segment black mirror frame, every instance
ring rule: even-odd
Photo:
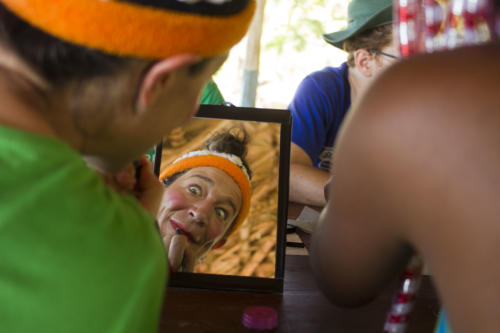
[[[224,290],[278,293],[283,293],[286,238],[286,225],[288,209],[290,148],[292,119],[289,110],[254,108],[240,107],[221,105],[201,105],[194,118],[202,118],[276,123],[280,125],[280,148],[278,194],[277,223],[276,262],[274,278],[263,278],[242,276],[176,272],[169,277],[169,287],[179,287]],[[162,147],[161,143],[156,146],[154,165],[154,172],[158,176],[160,171]]]

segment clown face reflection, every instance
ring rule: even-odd
[[[201,256],[214,245],[221,241],[223,237],[237,217],[240,211],[242,203],[242,195],[238,185],[228,174],[215,167],[197,167],[187,171],[166,188],[158,218],[159,227],[167,250],[174,251],[171,247],[171,242],[174,237],[182,235],[185,243],[175,256],[182,256],[182,262],[190,262],[190,266],[194,266],[194,261]],[[172,254],[169,252],[169,262],[173,265]]]

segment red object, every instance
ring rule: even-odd
[[[261,330],[270,330],[276,328],[278,325],[278,315],[276,311],[272,308],[265,306],[250,306],[252,307],[247,307],[244,311],[242,319],[242,324],[246,327],[250,329]]]
[[[398,324],[406,324],[406,323],[408,320],[408,316],[404,315],[392,315],[392,314],[388,316],[386,321],[387,323]]]
[[[396,300],[399,304],[403,303],[407,303],[412,302],[415,300],[415,295],[411,294],[400,293],[396,296]]]
[[[384,332],[391,333],[404,333],[406,329],[408,320],[414,303],[419,286],[422,274],[423,264],[420,259],[417,257],[412,259],[402,276],[400,290],[395,295],[392,301],[391,306],[388,312],[384,326]]]
[[[394,9],[395,25],[399,38],[401,55],[405,57],[419,53],[428,53],[470,45],[476,45],[490,41],[500,31],[500,22],[497,23],[497,29],[495,33],[495,15],[500,16],[499,9],[495,7],[495,0],[394,0]]]

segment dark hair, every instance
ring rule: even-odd
[[[245,158],[247,153],[248,136],[246,131],[241,127],[234,127],[225,131],[216,133],[205,142],[205,148],[211,151],[236,155],[241,159],[243,164],[247,171],[251,180],[252,173]],[[163,180],[164,185],[168,187],[177,179],[188,170],[179,172]]]
[[[46,33],[36,28],[19,18],[0,3],[0,39],[15,52],[46,80],[56,86],[73,79],[82,80],[97,76],[112,74],[134,59],[130,58],[120,57],[61,40]]]
[[[241,127],[234,127],[224,132],[217,133],[207,140],[205,144],[206,149],[217,152],[222,153],[226,153],[238,156],[242,160],[243,164],[247,171],[250,178],[251,178],[252,174],[248,164],[245,159],[247,151],[248,137],[246,131]]]
[[[72,80],[85,80],[93,77],[111,75],[134,61],[143,61],[150,66],[155,62],[151,60],[111,55],[91,48],[65,41],[44,32],[19,18],[0,2],[0,40],[5,43],[20,57],[25,61],[39,74],[50,83],[57,86]],[[195,75],[204,68],[210,59],[205,58],[200,61],[189,66],[188,70],[191,75]]]
[[[382,48],[390,44],[392,40],[392,23],[388,23],[362,32],[346,40],[343,45],[344,49],[348,54],[347,64],[351,67],[355,67],[354,56],[355,51],[362,49],[381,51]]]

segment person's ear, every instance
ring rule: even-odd
[[[224,238],[222,239],[215,244],[213,248],[216,249],[217,249],[225,245],[226,241],[226,239]]]
[[[164,90],[166,86],[170,83],[172,75],[174,72],[182,68],[199,62],[202,58],[199,56],[192,54],[182,54],[178,55],[175,55],[157,62],[147,69],[143,76],[142,81],[140,82],[135,103],[136,110],[143,110],[149,107],[154,103],[155,99],[160,92]]]
[[[365,49],[359,49],[355,51],[354,56],[355,66],[361,74],[365,76],[366,77],[370,77],[374,75],[375,58],[374,57],[372,53]]]

